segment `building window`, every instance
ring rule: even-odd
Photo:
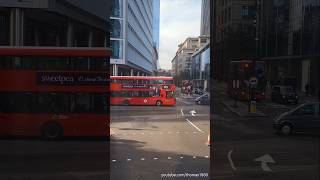
[[[112,16],[115,17],[122,17],[122,4],[123,0],[115,0],[113,1],[112,10]]]
[[[241,13],[242,17],[246,17],[249,16],[249,7],[247,6],[242,6],[242,10]]]
[[[113,51],[112,58],[117,59],[121,59],[122,57],[122,41],[118,40],[112,40],[111,43],[111,47]]]
[[[1,31],[0,36],[0,45],[9,45],[9,20],[8,16],[4,15],[1,15],[0,13],[0,33]]]
[[[120,20],[116,19],[111,19],[112,29],[112,31],[110,33],[111,38],[122,38],[122,26]]]

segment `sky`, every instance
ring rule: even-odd
[[[188,37],[196,37],[200,35],[200,29],[201,7],[201,0],[160,0],[160,27],[159,56],[159,60],[160,68],[165,69],[171,69],[171,61],[174,57],[180,43],[181,43]]]

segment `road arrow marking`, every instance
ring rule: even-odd
[[[274,159],[268,154],[266,154],[262,156],[255,159],[254,160],[254,161],[261,162],[261,167],[263,171],[273,172],[272,171],[272,170],[268,165],[267,163],[276,163]]]
[[[183,110],[181,108],[181,113],[183,117],[184,115]]]
[[[197,111],[193,110],[188,113],[191,113],[192,116],[195,116],[196,112]]]
[[[230,150],[228,153],[227,158],[228,156],[228,160],[230,164],[232,169],[234,170],[238,170],[237,169],[234,164],[232,159],[231,155],[233,151],[234,150]]]

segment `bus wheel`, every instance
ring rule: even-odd
[[[63,134],[63,130],[61,126],[57,123],[54,122],[50,122],[45,124],[42,126],[42,135],[44,139],[51,140],[56,140],[61,138]]]
[[[160,101],[156,101],[156,105],[159,106],[163,105],[162,104],[162,102]]]

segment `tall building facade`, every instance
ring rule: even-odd
[[[111,3],[108,1],[93,0],[89,2],[85,0],[34,0],[22,1],[2,0],[0,3],[0,45],[7,46],[48,46],[77,47],[104,47],[109,46],[109,36],[110,26],[108,20],[110,15]]]
[[[156,64],[156,69],[159,69],[159,48],[160,32],[159,33],[160,27],[160,0],[153,0],[153,43],[155,51],[154,60]]]
[[[114,4],[111,19],[113,27],[111,35],[111,44],[113,51],[113,55],[110,61],[112,73],[114,75],[151,75],[156,69],[157,61],[156,63],[157,55],[154,44],[154,29],[152,28],[159,26],[154,23],[154,10],[157,6],[154,4],[156,0],[113,0]]]
[[[260,14],[261,14],[259,21],[261,27],[259,32],[260,36],[259,53],[262,60],[264,60],[267,66],[267,79],[275,83],[281,78],[285,78],[287,77],[295,80],[294,84],[299,92],[304,92],[306,84],[310,84],[311,93],[316,94],[320,88],[318,79],[320,76],[320,0],[281,0],[283,1],[277,0],[272,1],[266,0],[261,0]]]
[[[214,26],[212,30],[214,33],[211,41],[213,48],[213,52],[212,56],[213,60],[213,75],[215,79],[227,81],[229,77],[229,67],[230,61],[234,60],[251,59],[255,58],[255,30],[256,28],[254,24],[255,16],[255,6],[256,0],[214,0],[213,3],[214,18],[213,20]]]
[[[209,38],[210,34],[210,0],[202,0],[201,9],[201,16],[200,35],[203,36],[208,36]]]
[[[211,0],[202,0],[201,9],[201,22],[200,35],[204,37],[207,37],[207,43],[203,45],[195,52],[191,55],[191,77],[193,84],[194,87],[200,88],[205,90],[209,90],[210,84],[210,63],[211,65],[210,59],[211,61],[210,54],[210,6],[212,2],[209,1]]]

